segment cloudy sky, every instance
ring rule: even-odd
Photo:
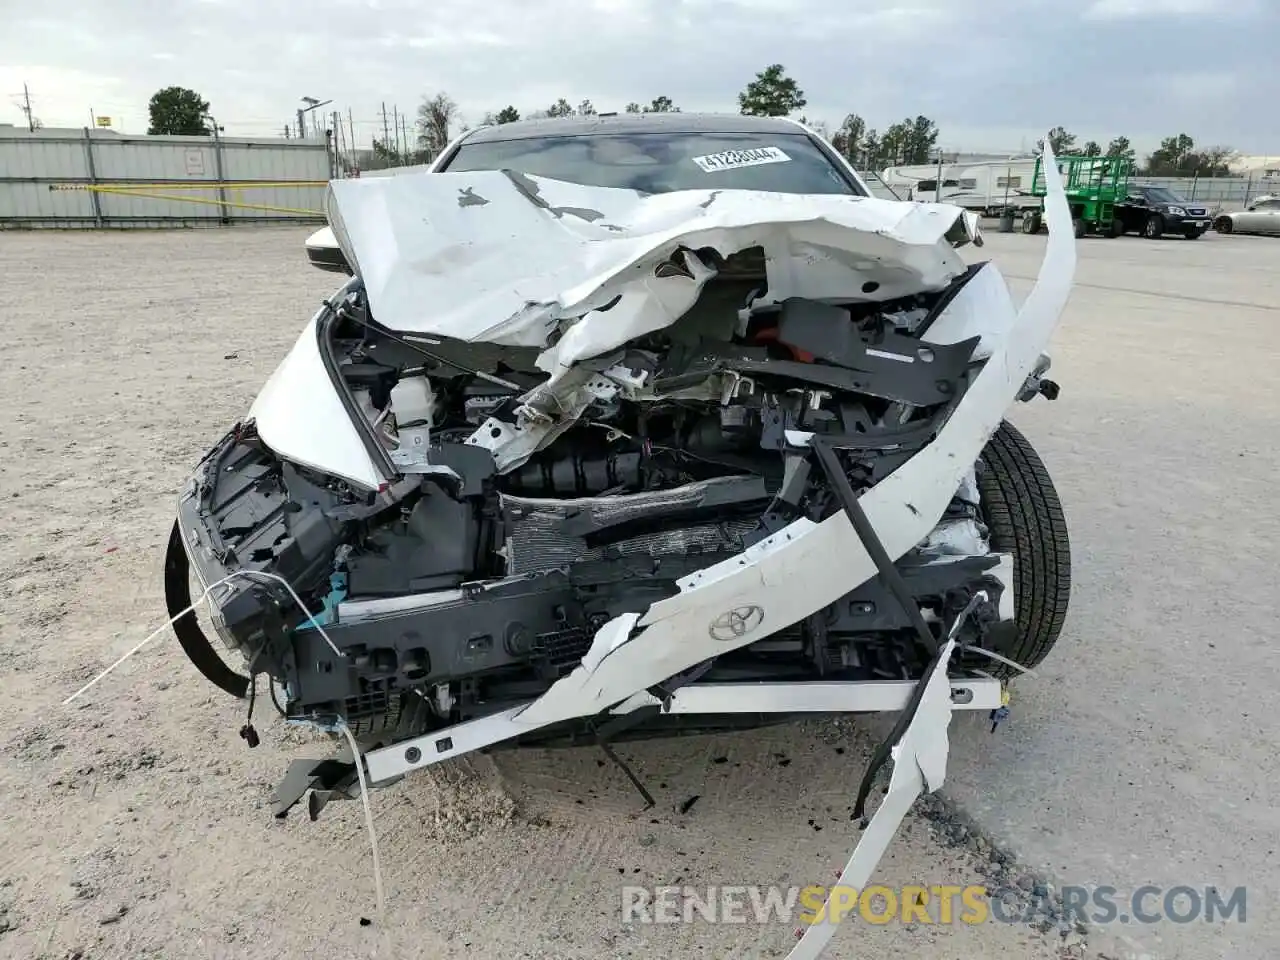
[[[35,113],[48,126],[84,126],[94,110],[126,133],[145,132],[147,101],[156,88],[176,84],[199,90],[228,134],[279,134],[305,95],[334,101],[329,109],[350,110],[362,142],[381,128],[380,104],[412,111],[424,93],[449,92],[470,122],[511,102],[520,110],[542,109],[562,96],[574,103],[588,97],[602,111],[666,94],[686,110],[736,110],[736,94],[764,65],[781,62],[807,94],[806,116],[836,124],[852,110],[880,129],[903,116],[923,113],[939,122],[944,149],[1012,150],[1030,146],[1042,130],[1057,124],[1103,143],[1121,133],[1147,151],[1163,136],[1186,131],[1201,145],[1227,144],[1247,154],[1279,154],[1280,0],[864,0],[554,0],[38,0],[0,0],[0,122],[24,122],[15,103],[27,83]]]

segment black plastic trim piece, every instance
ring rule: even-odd
[[[192,603],[188,579],[190,567],[183,542],[179,522],[175,520],[170,536],[164,563],[164,585],[166,605],[170,616],[174,618],[173,630],[183,650],[202,675],[216,686],[235,697],[245,699],[251,679],[230,669],[219,656],[201,629],[194,612],[188,609]]]

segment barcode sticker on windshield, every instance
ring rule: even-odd
[[[691,158],[706,174],[723,170],[791,161],[791,159],[785,152],[776,147],[761,147],[755,148],[729,151]]]

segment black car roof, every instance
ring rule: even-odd
[[[615,133],[753,133],[805,135],[806,130],[785,118],[706,113],[655,112],[531,119],[478,128],[461,141],[467,144],[553,136],[596,135]]]

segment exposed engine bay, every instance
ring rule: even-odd
[[[205,459],[181,511],[219,567],[274,573],[292,585],[314,620],[275,583],[242,579],[221,588],[216,626],[250,666],[284,684],[288,716],[400,739],[535,699],[580,663],[603,624],[677,594],[682,578],[742,553],[801,517],[819,523],[843,507],[813,454],[814,443],[831,443],[854,492],[872,488],[931,440],[968,388],[981,337],[931,341],[929,329],[952,297],[982,269],[975,266],[940,292],[840,305],[798,298],[751,310],[766,281],[760,249],[722,259],[707,250],[680,252],[717,270],[691,309],[674,324],[583,363],[577,413],[542,450],[511,443],[523,423],[536,422],[547,374],[536,365],[540,349],[395,333],[377,324],[360,284],[353,284],[316,327],[320,345],[368,439],[394,464],[401,478],[374,492],[276,457],[245,421]],[[918,676],[929,658],[907,615],[877,578],[806,617],[698,666],[697,680],[731,682],[819,679],[907,679]],[[990,600],[966,629],[971,642],[1014,614],[1013,557],[991,549],[980,500],[981,462],[968,475],[932,533],[897,563],[916,604],[936,635],[982,590]],[[1022,399],[1056,390],[1040,367],[1024,386]],[[753,628],[749,608],[719,627],[728,634]]]

